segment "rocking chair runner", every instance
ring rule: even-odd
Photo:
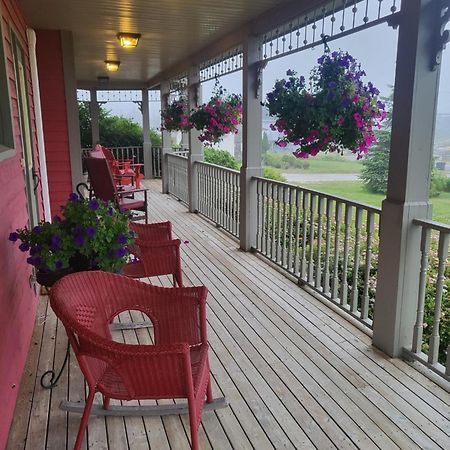
[[[145,218],[146,224],[148,220],[147,205],[147,189],[139,189],[119,191],[114,182],[110,167],[106,159],[98,158],[85,158],[85,162],[91,184],[95,197],[105,201],[112,201],[117,204],[121,211],[132,210],[142,211],[145,214],[132,219],[135,220]],[[142,200],[128,197],[137,193],[144,193],[144,200]]]
[[[50,293],[51,306],[67,331],[69,341],[88,384],[89,391],[74,449],[79,450],[81,446],[96,392],[103,393],[103,410],[99,405],[94,408],[95,414],[121,415],[122,407],[125,416],[135,407],[135,416],[147,415],[180,413],[181,405],[162,406],[132,407],[109,406],[110,399],[129,400],[186,398],[190,421],[192,449],[198,450],[198,430],[206,397],[212,409],[226,406],[225,399],[213,400],[210,376],[206,324],[206,303],[207,289],[203,287],[181,288],[163,288],[146,284],[120,275],[103,272],[79,272],[65,277],[55,284]],[[114,342],[111,337],[109,325],[114,317],[127,310],[139,310],[151,318],[154,325],[155,345],[133,345]],[[66,402],[60,406],[67,411],[80,411],[82,404]]]

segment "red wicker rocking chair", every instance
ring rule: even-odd
[[[146,223],[148,222],[147,201],[147,189],[137,189],[120,191],[115,184],[110,167],[106,159],[100,158],[91,158],[89,157],[84,159],[89,176],[91,187],[96,198],[106,201],[111,201],[117,204],[121,211],[134,210],[143,212],[144,214],[136,217],[132,220],[138,220],[144,218]],[[129,198],[137,193],[144,193],[144,200]]]
[[[91,412],[96,415],[160,415],[189,413],[192,449],[198,450],[198,430],[201,420],[202,410],[226,407],[225,398],[213,400],[211,387],[206,326],[206,305],[207,289],[203,287],[175,288],[163,288],[143,283],[120,275],[103,272],[79,272],[65,277],[55,284],[50,293],[51,306],[67,331],[69,341],[87,382],[89,390],[86,405],[75,402],[62,402],[60,406],[65,411],[83,413],[74,449],[80,449]],[[127,310],[138,310],[150,317],[154,324],[155,345],[132,345],[112,341],[109,325],[114,317]],[[139,406],[110,406],[110,398],[122,400],[166,399],[187,398],[187,405]],[[103,393],[103,405],[93,405],[95,392]]]

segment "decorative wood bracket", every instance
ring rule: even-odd
[[[437,66],[441,64],[443,50],[446,48],[446,44],[450,41],[450,30],[445,29],[450,19],[450,0],[440,0],[440,26],[438,27],[434,44],[433,54],[433,58],[431,62],[431,70],[436,70]]]
[[[263,71],[267,65],[267,61],[259,61],[253,64],[253,68],[256,72],[255,83],[255,98],[258,99],[260,95],[262,84],[262,79]]]

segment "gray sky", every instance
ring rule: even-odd
[[[389,85],[394,85],[397,36],[397,31],[384,24],[357,33],[331,42],[329,43],[331,50],[342,50],[347,51],[360,62],[362,67],[367,73],[366,81],[372,81],[377,88],[381,91],[381,95],[387,96],[390,92]],[[323,52],[323,46],[319,45],[313,49],[305,50],[286,57],[279,58],[268,63],[263,76],[263,83],[264,99],[266,93],[271,90],[276,80],[285,77],[287,69],[293,69],[308,78],[309,72]],[[441,72],[441,77],[438,108],[438,113],[450,114],[450,47],[444,51]],[[142,123],[141,115],[136,105],[125,103],[109,103],[104,106],[116,114],[132,118],[137,122]],[[242,93],[242,71],[220,77],[221,84],[230,93]],[[150,103],[152,129],[158,127],[160,123],[159,113],[160,107],[159,103]],[[202,83],[203,95],[203,100],[207,101],[210,97],[214,86],[214,80]]]

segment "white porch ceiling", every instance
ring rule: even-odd
[[[30,26],[35,29],[55,29],[68,30],[73,32],[76,74],[79,85],[88,85],[96,82],[98,76],[109,75],[112,84],[133,86],[144,83],[213,42],[225,36],[232,31],[242,29],[248,22],[273,9],[275,14],[287,0],[220,0],[216,2],[208,0],[26,0],[17,0]],[[116,35],[119,31],[141,33],[142,37],[136,49],[123,49],[119,45]],[[104,64],[105,59],[119,60],[121,63],[119,72],[107,74]]]

